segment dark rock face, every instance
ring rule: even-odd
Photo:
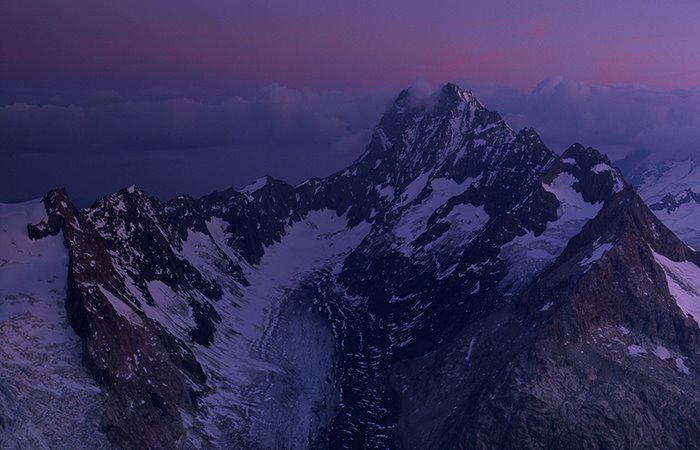
[[[47,211],[47,217],[46,221],[35,224],[27,224],[29,239],[38,240],[48,236],[57,236],[62,229],[63,223],[63,216],[59,214],[57,208],[63,206],[61,202],[65,203],[68,198],[67,192],[63,189],[58,189],[48,193],[43,200],[43,204]]]
[[[81,211],[74,208],[64,191],[53,191],[44,198],[48,219],[27,229],[35,239],[62,231],[71,255],[66,306],[73,329],[83,338],[85,364],[107,394],[106,428],[115,447],[136,448],[568,448],[691,447],[700,445],[694,419],[698,408],[698,325],[678,307],[657,257],[700,265],[700,259],[658,221],[602,153],[576,144],[559,156],[550,151],[532,128],[516,132],[468,92],[449,83],[429,99],[417,99],[404,90],[384,115],[363,155],[349,168],[322,179],[312,179],[295,187],[267,176],[239,191],[231,189],[195,199],[184,195],[164,203],[132,187],[115,193]]]
[[[458,338],[429,355],[397,364],[392,376],[408,407],[399,421],[399,434],[408,448],[639,448],[693,448],[700,445],[700,429],[692,418],[700,407],[698,379],[681,369],[696,363],[700,330],[695,322],[681,311],[667,288],[665,274],[656,262],[652,252],[662,252],[674,260],[698,262],[699,255],[691,251],[659,222],[629,187],[613,197],[592,221],[572,240],[552,268],[544,273],[511,307],[467,327]],[[583,269],[579,262],[590,254],[594,243],[600,244],[602,238],[608,239],[612,246],[592,266]],[[424,424],[422,419],[429,414],[430,420]]]
[[[116,448],[165,448],[186,443],[180,410],[194,415],[197,407],[197,397],[204,385],[204,374],[186,345],[162,329],[147,321],[132,305],[122,275],[114,270],[113,256],[109,250],[109,243],[103,240],[93,226],[71,203],[64,191],[51,191],[44,200],[48,214],[48,225],[60,222],[70,257],[67,290],[66,310],[71,324],[84,343],[83,358],[86,367],[106,393],[106,411],[105,424],[108,437]],[[48,228],[43,222],[37,228]]]

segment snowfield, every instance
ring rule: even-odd
[[[680,309],[687,315],[690,315],[700,326],[700,267],[689,261],[676,262],[671,260],[660,254],[653,253],[657,263],[663,268],[671,295],[673,296]]]
[[[304,220],[289,226],[281,240],[266,248],[264,256],[258,265],[244,265],[245,275],[251,285],[236,292],[229,291],[216,307],[222,318],[214,343],[210,347],[194,346],[193,350],[212,383],[213,391],[202,400],[209,413],[204,425],[206,438],[223,446],[240,442],[242,435],[272,448],[281,447],[290,448],[306,440],[330,420],[334,401],[332,387],[328,382],[333,376],[334,338],[329,323],[310,313],[304,314],[290,303],[306,277],[323,269],[336,271],[349,252],[359,245],[372,227],[364,222],[348,230],[346,218],[331,210],[311,211]],[[220,256],[215,243],[200,236],[196,246],[190,242],[185,245],[187,258],[199,270],[210,275],[225,285],[227,275],[221,272],[217,260]]]
[[[46,216],[43,204],[38,200],[25,203],[9,205],[0,204],[0,320],[0,429],[0,448],[46,449],[51,448],[80,449],[111,448],[99,426],[103,415],[100,390],[81,365],[81,341],[69,325],[65,309],[65,288],[68,266],[68,256],[61,234],[34,241],[28,238],[27,223],[39,223]]]
[[[517,237],[502,247],[499,257],[508,261],[510,266],[510,270],[507,276],[501,281],[501,286],[516,292],[524,287],[530,279],[555,260],[566,246],[570,239],[580,231],[585,223],[596,215],[603,206],[602,202],[593,204],[586,202],[580,193],[572,187],[579,180],[569,173],[563,171],[549,184],[544,184],[543,188],[556,196],[560,204],[557,213],[557,221],[549,222],[545,230],[541,235],[537,236],[531,231],[524,235]],[[596,255],[592,255],[590,261],[583,263],[593,262]]]

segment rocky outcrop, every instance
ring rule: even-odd
[[[66,308],[73,328],[84,339],[84,363],[107,395],[105,424],[111,442],[119,448],[264,447],[359,448],[612,448],[699,445],[693,418],[697,412],[699,328],[679,307],[657,258],[700,264],[700,259],[658,221],[603,154],[575,143],[560,156],[548,149],[533,129],[512,130],[497,113],[487,109],[470,93],[449,83],[427,100],[404,90],[380,121],[363,155],[347,169],[294,186],[267,176],[238,191],[231,189],[197,198],[182,195],[165,203],[131,186],[78,211],[63,190],[51,191],[45,198],[48,219],[27,229],[33,238],[62,232],[70,254]]]
[[[60,222],[70,258],[67,286],[66,308],[71,325],[83,341],[83,362],[106,394],[106,415],[104,425],[111,443],[117,448],[168,448],[188,446],[183,423],[186,415],[193,416],[197,415],[197,399],[205,383],[204,373],[186,345],[150,321],[131,304],[124,277],[116,271],[108,247],[93,226],[71,202],[63,190],[49,192],[44,200],[48,215],[47,221],[30,227],[30,231],[48,229]]]
[[[662,225],[630,187],[615,195],[592,221],[574,238],[554,264],[511,306],[465,328],[458,339],[423,357],[399,363],[391,375],[403,403],[397,430],[401,444],[407,448],[693,448],[700,445],[700,429],[693,419],[700,409],[697,348],[700,329],[693,319],[683,313],[668,289],[665,274],[654,258],[654,251],[675,260],[700,264],[699,258]]]

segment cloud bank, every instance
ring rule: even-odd
[[[514,128],[533,126],[553,150],[560,152],[576,141],[608,153],[613,160],[622,158],[633,152],[650,152],[659,157],[672,157],[700,151],[700,89],[686,89],[664,90],[632,85],[611,86],[590,84],[556,78],[543,80],[530,94],[498,86],[478,85],[474,88],[489,108],[499,111]]]
[[[161,98],[157,99],[141,98],[122,99],[117,96],[110,102],[99,104],[35,104],[17,103],[0,106],[0,148],[7,150],[46,152],[75,152],[86,151],[101,152],[113,150],[137,151],[194,149],[228,146],[290,146],[308,144],[322,144],[333,152],[342,152],[345,148],[341,142],[370,127],[385,106],[385,96],[366,92],[349,93],[300,91],[272,84],[259,92],[246,97],[235,96],[216,102],[188,97]]]
[[[55,95],[46,99],[23,103],[13,101],[0,107],[0,201],[18,201],[43,195],[51,187],[66,186],[83,205],[118,188],[134,183],[164,199],[185,192],[197,195],[231,186],[239,187],[267,172],[294,183],[312,176],[324,176],[349,164],[362,152],[383,111],[397,94],[399,89],[331,91],[296,90],[276,84],[233,94],[202,92],[170,92],[154,90],[128,95],[113,91],[97,91],[75,97]],[[553,150],[560,152],[575,142],[596,147],[616,160],[638,151],[650,152],[660,158],[697,153],[700,140],[700,89],[659,90],[641,86],[604,86],[549,77],[529,93],[485,83],[461,82],[462,87],[472,90],[488,108],[499,111],[514,128],[533,126]],[[429,95],[431,87],[420,81],[411,88]]]
[[[69,102],[15,103],[0,106],[0,153],[6,163],[0,169],[0,201],[15,201],[42,195],[48,189],[56,185],[66,185],[87,201],[131,183],[135,183],[153,193],[166,198],[185,192],[200,195],[216,188],[239,187],[265,173],[294,182],[313,176],[324,176],[350,163],[364,148],[376,124],[394,92],[376,90],[319,92],[293,89],[276,84],[242,94],[228,96],[220,100],[210,93],[186,96],[149,92],[125,97],[113,92],[74,98]]]

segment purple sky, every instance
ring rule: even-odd
[[[700,2],[631,0],[572,2],[558,0],[465,2],[361,1],[349,2],[307,1],[102,1],[6,0],[0,7],[0,154],[0,201],[13,201],[38,196],[54,185],[64,185],[83,202],[133,182],[165,198],[184,191],[195,194],[242,184],[266,172],[295,182],[340,168],[361,153],[368,133],[397,91],[418,81],[436,86],[446,81],[458,81],[517,126],[534,125],[553,149],[560,150],[574,140],[599,147],[615,158],[634,150],[691,151],[700,137],[700,26]]]

